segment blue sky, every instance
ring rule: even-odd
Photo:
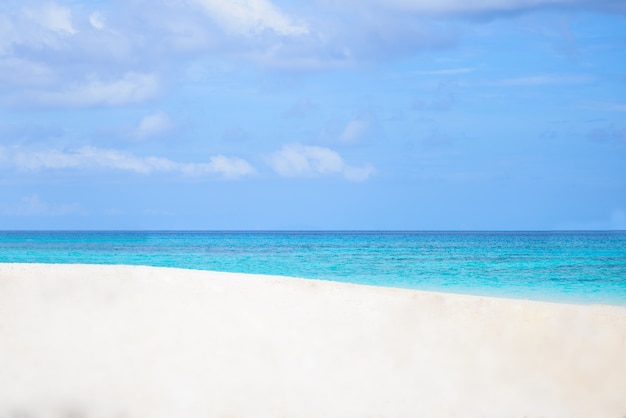
[[[404,229],[429,230],[626,229],[626,2],[616,0],[317,0],[311,1],[261,0],[105,0],[8,1],[0,3],[0,229]]]

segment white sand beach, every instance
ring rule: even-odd
[[[338,418],[361,417],[608,417],[626,417],[626,307],[561,304],[436,293],[287,278],[130,266],[0,264],[0,418],[70,418],[283,417]]]

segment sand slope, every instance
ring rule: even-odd
[[[568,305],[432,293],[296,279],[128,266],[105,266],[0,264],[0,417],[48,418],[135,417],[139,418],[218,417],[613,417],[626,417],[626,307]]]

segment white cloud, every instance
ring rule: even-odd
[[[34,21],[42,27],[50,31],[72,35],[76,34],[77,32],[72,23],[72,14],[70,9],[51,2],[43,4],[40,8],[35,9],[29,8],[23,10],[24,15]]]
[[[270,2],[266,0],[233,0],[229,1],[215,0],[188,0],[192,3],[201,6],[206,13],[228,30],[237,34],[252,35],[266,30],[270,30],[280,35],[286,36],[303,35],[309,33],[308,28],[304,25],[294,23],[292,19],[283,13]]]
[[[38,151],[15,151],[10,159],[18,169],[33,171],[52,169],[79,169],[83,170],[102,169],[125,171],[129,171],[141,174],[176,172],[188,176],[196,176],[215,175],[230,179],[235,179],[255,174],[255,169],[246,160],[220,155],[212,156],[207,163],[181,163],[166,158],[150,156],[146,157],[139,157],[131,153],[88,146],[69,151],[52,150]]]
[[[367,132],[370,125],[368,121],[360,119],[353,119],[346,125],[339,138],[342,143],[347,144],[353,145],[359,143],[363,138]]]
[[[101,30],[105,28],[105,20],[103,15],[99,12],[93,12],[89,17],[89,21],[92,27],[96,29]]]
[[[221,155],[211,156],[209,163],[199,163],[183,164],[179,167],[183,173],[192,176],[201,176],[207,174],[216,174],[229,179],[235,179],[255,174],[256,170],[244,159],[233,157],[228,157]]]
[[[413,0],[317,0],[317,4],[321,5],[319,12],[324,16],[324,23],[312,26],[312,30],[323,45],[318,46],[316,53],[317,57],[334,58],[342,56],[341,62],[347,63],[368,61],[372,60],[376,62],[400,56],[410,56],[420,50],[439,50],[453,47],[459,44],[459,36],[463,35],[459,30],[458,23],[463,19],[476,23],[501,17],[510,17],[540,9],[587,10],[622,14],[626,12],[623,1],[609,0]],[[348,50],[349,54],[338,54],[343,50]],[[320,20],[310,19],[317,24]]]
[[[71,41],[80,38],[75,36],[78,32],[75,28],[72,21],[72,11],[68,8],[50,2],[31,7],[25,7],[8,14],[0,14],[0,55],[5,55],[16,58],[21,58],[15,49],[16,46],[39,51],[46,48],[51,48],[57,50]]]
[[[318,174],[339,173],[343,170],[344,162],[338,153],[327,148],[312,146],[291,145],[283,147],[280,151],[273,154],[270,159],[272,168],[279,174],[285,176],[293,176],[306,175],[314,173]]]
[[[366,61],[374,61],[413,54],[418,50],[450,48],[457,43],[459,34],[455,22],[428,18],[427,14],[490,13],[521,11],[544,5],[578,6],[585,9],[609,10],[618,8],[618,1],[564,0],[332,0],[321,0],[313,2],[281,2],[269,0],[173,0],[117,2],[104,10],[98,5],[74,1],[29,0],[24,2],[11,1],[8,6],[0,6],[0,53],[18,59],[26,60],[54,69],[59,85],[67,86],[70,80],[90,88],[90,80],[81,81],[81,74],[102,74],[127,71],[146,72],[165,70],[191,56],[212,56],[217,61],[234,57],[270,68],[305,71],[347,67]],[[40,99],[54,105],[90,101],[78,99],[71,90],[52,91],[35,95]],[[436,74],[458,74],[471,69],[465,67],[422,72]],[[94,88],[110,82],[95,77]],[[91,102],[105,105],[114,100],[102,98]]]
[[[19,12],[4,16],[0,13],[0,51],[20,50],[13,56],[51,65],[62,79],[78,81],[77,72],[101,74],[112,68],[138,70],[137,63],[146,68],[163,68],[162,63],[179,61],[181,54],[208,53],[245,60],[270,68],[305,71],[351,66],[362,60],[375,60],[381,56],[403,54],[417,49],[447,47],[455,36],[435,25],[417,24],[412,16],[397,20],[391,12],[372,19],[372,3],[355,4],[353,8],[342,11],[316,3],[306,7],[290,3],[292,9],[307,10],[306,20],[284,11],[270,0],[172,0],[156,1],[138,0],[123,3],[103,11],[87,7],[76,7],[77,2],[68,2],[73,8],[59,6],[53,3],[28,10],[28,16]],[[78,102],[77,98],[58,97],[65,91],[42,94],[40,99],[53,105]]]
[[[92,147],[83,147],[70,152],[55,150],[50,150],[35,152],[18,152],[15,156],[15,163],[19,168],[28,170],[82,168],[109,168],[121,170],[126,170],[146,174],[154,170],[167,170],[168,166],[167,161],[162,161],[153,157],[145,158],[139,158],[129,153],[126,153],[115,150],[103,149]]]
[[[360,182],[368,179],[372,175],[376,173],[375,168],[369,164],[363,167],[354,167],[348,166],[344,167],[343,173],[346,179],[350,181]]]
[[[165,133],[172,129],[174,125],[169,117],[165,112],[161,111],[145,116],[140,122],[134,133],[134,136],[140,139],[144,139]]]
[[[368,179],[375,171],[372,166],[358,167],[353,167],[346,164],[338,153],[330,149],[316,146],[307,146],[295,144],[285,146],[280,150],[272,154],[267,158],[267,162],[276,173],[285,177],[302,177],[333,174],[343,175],[347,180],[354,181],[363,181]]]
[[[157,76],[153,74],[145,74],[130,72],[119,79],[110,81],[102,81],[96,76],[89,76],[85,82],[72,83],[63,89],[55,91],[32,91],[26,94],[21,100],[47,106],[87,107],[94,106],[118,106],[136,103],[140,103],[153,98],[158,94],[159,84]]]

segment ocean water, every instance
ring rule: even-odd
[[[290,276],[374,285],[469,294],[565,302],[626,305],[626,232],[0,232],[0,262],[128,264]]]

